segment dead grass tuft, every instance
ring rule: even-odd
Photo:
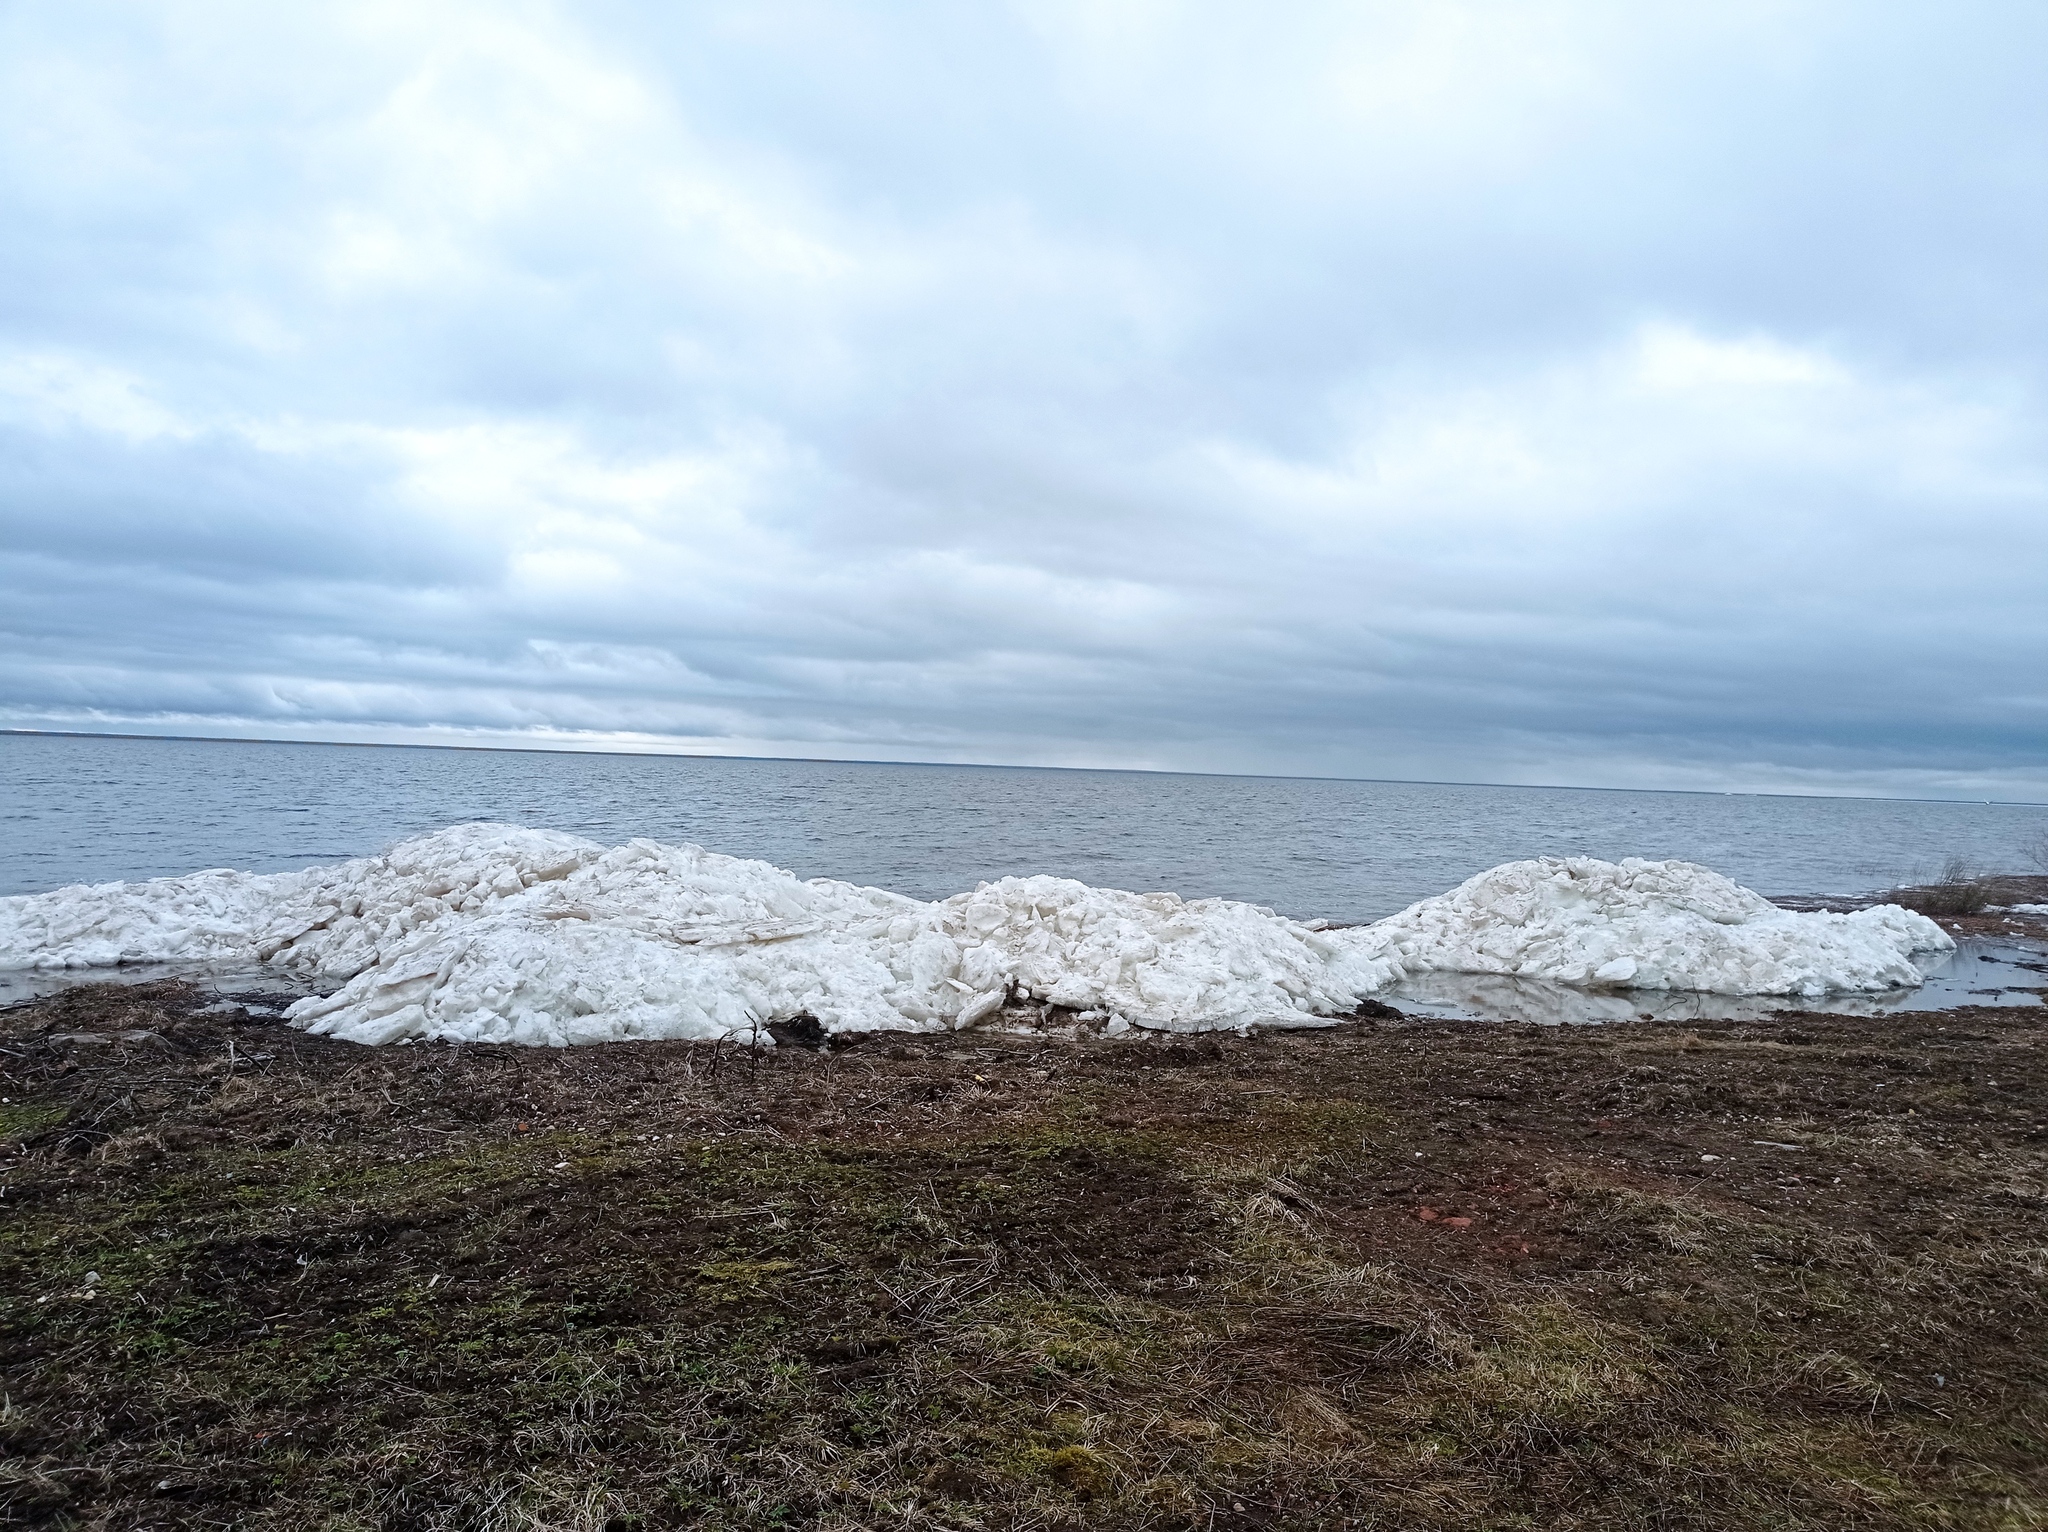
[[[1923,914],[1934,917],[1965,917],[1980,914],[1991,901],[1992,882],[1981,874],[1962,856],[1952,856],[1947,860],[1938,876],[1928,884],[1896,890],[1895,901]]]

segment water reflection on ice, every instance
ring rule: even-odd
[[[1791,1010],[1857,1015],[1946,1010],[1967,1005],[2036,1005],[2048,1003],[2048,951],[2005,941],[1960,937],[1954,954],[1926,954],[1919,959],[1929,978],[1920,986],[1873,993],[1839,994],[1820,997],[1744,996],[1649,990],[1582,990],[1546,981],[1499,976],[1434,972],[1414,975],[1375,997],[1411,1013],[1454,1019],[1511,1020],[1548,1024],[1581,1024],[1631,1020],[1745,1019]]]
[[[222,968],[203,965],[149,963],[90,969],[0,970],[0,1007],[16,1005],[85,984],[143,984],[176,979],[189,981],[227,996],[252,995],[295,998],[316,993],[315,988],[295,975],[272,967],[252,968]]]
[[[2005,941],[1965,937],[1952,954],[1924,954],[1920,960],[1930,976],[1921,986],[1874,993],[1840,994],[1811,999],[1781,996],[1742,996],[1651,990],[1580,990],[1548,981],[1486,975],[1433,972],[1415,975],[1379,993],[1376,998],[1412,1014],[1450,1019],[1519,1021],[1543,1024],[1587,1024],[1634,1020],[1746,1019],[1794,1009],[1852,1016],[1945,1010],[1967,1005],[2018,1006],[2048,1004],[2048,949]],[[302,980],[273,968],[226,970],[193,965],[149,964],[90,970],[0,971],[0,1006],[17,1004],[85,983],[144,983],[176,978],[197,982],[224,995],[295,996],[317,992]]]

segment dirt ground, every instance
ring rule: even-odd
[[[87,987],[0,1014],[0,1504],[16,1526],[506,1529],[776,1528],[2036,1528],[2048,1523],[2048,1012],[2036,1006],[1888,1016],[1566,1028],[1414,1021],[1380,1007],[1327,1032],[1135,1042],[1050,1042],[998,1035],[878,1036],[841,1049],[626,1044],[562,1051],[435,1045],[373,1050],[303,1035],[188,986]]]

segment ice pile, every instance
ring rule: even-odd
[[[266,962],[334,992],[293,1006],[293,1024],[367,1044],[430,1037],[558,1045],[635,1038],[759,1037],[767,1025],[808,1013],[833,1032],[947,1029],[979,1023],[1012,1001],[1050,1002],[1107,1023],[1175,1031],[1316,1024],[1409,973],[1434,969],[1538,978],[1575,985],[1806,994],[1918,984],[1912,952],[1953,946],[1933,922],[1891,906],[1844,916],[1787,913],[1708,870],[1680,862],[1549,860],[1508,864],[1374,926],[1322,932],[1246,903],[1119,892],[1046,876],[1007,878],[933,904],[828,879],[803,880],[768,864],[639,839],[611,849],[562,833],[471,823],[405,842],[381,856],[272,876],[222,871],[0,899],[0,968],[98,967],[146,962],[242,966]]]
[[[261,875],[218,869],[142,882],[66,887],[46,894],[0,898],[0,968],[92,968],[144,963],[241,964],[267,960],[314,978],[346,977],[375,961],[378,951],[417,927],[448,917],[477,915],[494,901],[539,883],[557,880],[596,858],[601,848],[571,835],[492,824],[466,824],[401,843],[383,855],[288,873]]]
[[[559,1045],[621,1039],[753,1036],[764,1024],[809,1013],[831,1031],[950,1028],[982,1020],[1014,997],[1044,1000],[1126,1024],[1189,1032],[1277,1022],[1299,1025],[1351,1007],[1398,970],[1249,904],[1122,893],[1050,877],[1008,878],[935,904],[832,880],[803,880],[767,864],[639,839],[609,851],[571,835],[469,824],[403,843],[384,856],[264,877],[221,872],[0,900],[0,967],[86,967],[128,962],[269,963],[339,989],[291,1008],[294,1024],[369,1044],[427,1036]]]
[[[1917,952],[1954,950],[1954,941],[1931,920],[1892,904],[1842,914],[1789,912],[1709,869],[1681,861],[1546,858],[1505,864],[1363,930],[1370,952],[1414,970],[1512,976],[1572,985],[1753,995],[1813,996],[1918,985],[1925,976],[1910,959]]]

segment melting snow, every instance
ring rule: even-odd
[[[611,850],[559,832],[472,823],[404,842],[383,855],[281,875],[219,871],[0,899],[0,968],[90,968],[132,963],[270,964],[334,991],[291,1007],[292,1024],[367,1044],[433,1037],[558,1045],[624,1039],[756,1036],[767,1023],[810,1013],[832,1032],[972,1026],[1014,999],[1037,999],[1108,1018],[1108,1029],[1199,1031],[1267,1024],[1313,1025],[1410,972],[1440,970],[1535,977],[1575,985],[1806,995],[1920,983],[1911,953],[1954,945],[1931,921],[1892,906],[1845,915],[1792,914],[1691,863],[1557,859],[1507,864],[1373,926],[1328,931],[1244,903],[1119,892],[1046,876],[1007,878],[933,904],[824,878],[806,881],[768,864],[639,839]]]

